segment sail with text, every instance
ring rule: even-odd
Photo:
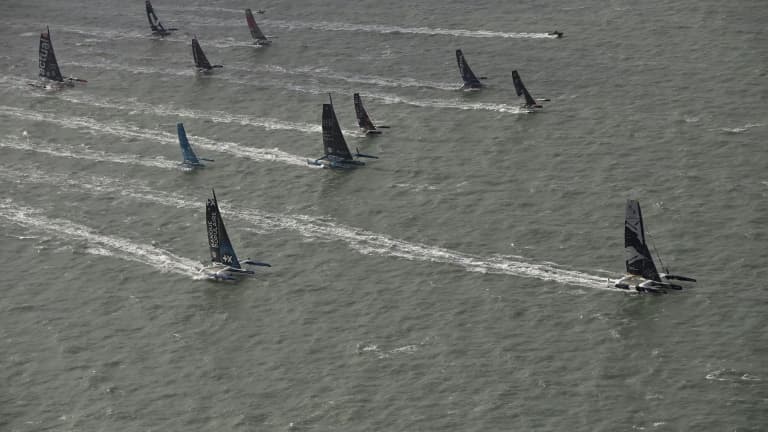
[[[378,158],[375,156],[367,155],[357,152],[353,155],[350,151],[345,140],[333,107],[332,101],[329,94],[329,104],[323,104],[322,119],[322,131],[324,156],[314,161],[308,161],[309,165],[324,166],[334,168],[347,169],[366,164],[353,158],[355,157]]]
[[[242,268],[241,263],[238,259],[227,233],[218,204],[214,189],[212,192],[213,197],[207,200],[206,209],[206,223],[208,240],[211,259],[214,265],[204,269],[210,279],[230,280],[235,280],[236,276],[247,275],[254,275],[254,271]],[[243,260],[242,264],[271,267],[271,265],[267,263],[248,260]]]
[[[176,28],[165,28],[158,18],[154,11],[153,7],[150,0],[145,1],[146,12],[152,34],[158,36],[164,37],[170,35],[172,31],[179,30]]]
[[[457,48],[456,52],[456,56],[459,69],[462,79],[464,83],[462,89],[469,89],[473,90],[482,88],[484,86],[473,72],[469,66],[461,50]]]
[[[265,35],[260,29],[257,25],[250,8],[245,9],[246,20],[252,37],[254,40],[256,45],[269,45],[272,41],[268,39]]]
[[[39,53],[39,78],[42,83],[36,84],[30,84],[33,86],[46,88],[50,86],[56,87],[65,86],[74,86],[74,82],[87,82],[86,80],[72,77],[63,77],[58,65],[53,46],[50,34],[50,30],[46,27],[46,32],[40,34]]]
[[[627,275],[615,282],[614,287],[628,290],[633,289],[640,292],[661,293],[666,293],[667,289],[682,290],[682,286],[669,281],[696,282],[694,278],[658,272],[646,240],[646,234],[640,205],[638,201],[629,199],[626,204],[624,237],[625,241],[626,261],[625,261]]]
[[[213,162],[213,159],[199,158],[194,152],[188,140],[183,123],[177,123],[177,130],[179,142],[181,148],[183,160],[181,163],[182,167],[190,169],[206,166],[200,161],[203,160]]]
[[[210,71],[214,68],[221,68],[223,65],[211,65],[203,51],[195,35],[192,40],[192,51],[195,64],[199,71]]]
[[[524,96],[526,102],[522,107],[532,109],[535,108],[543,108],[530,94],[524,85],[517,71],[513,70],[512,72],[513,82],[518,96]]]
[[[353,96],[354,106],[359,127],[364,133],[369,134],[380,134],[381,132],[376,127],[370,118],[362,103],[359,93],[354,93]]]

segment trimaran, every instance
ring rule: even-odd
[[[177,130],[179,142],[181,149],[183,160],[180,164],[183,169],[190,170],[205,167],[201,160],[211,162],[215,161],[212,159],[202,158],[198,158],[194,152],[187,138],[183,124],[184,123],[177,123]]]
[[[192,40],[192,50],[194,62],[196,67],[199,72],[209,72],[216,68],[222,68],[222,65],[211,65],[211,64],[204,53],[195,35]]]
[[[212,189],[213,197],[207,200],[206,209],[206,223],[208,240],[211,258],[213,265],[203,268],[203,272],[209,279],[216,280],[226,280],[230,281],[237,280],[241,277],[255,274],[254,270],[244,269],[241,264],[237,257],[227,233],[218,205],[215,193]],[[272,267],[267,263],[248,260],[243,260],[242,264],[248,265]]]
[[[480,81],[480,79],[488,79],[485,77],[478,78],[473,72],[469,66],[463,54],[461,49],[456,49],[456,56],[460,74],[464,84],[461,88],[463,90],[478,90],[485,86]]]
[[[74,87],[76,82],[87,83],[87,81],[83,79],[72,77],[63,77],[58,65],[51,40],[50,31],[46,26],[46,32],[41,34],[39,48],[39,82],[30,85],[34,87],[49,89],[56,89],[64,87]]]
[[[246,20],[255,45],[260,46],[265,45],[269,45],[273,42],[266,37],[264,33],[260,29],[257,24],[250,9],[245,9]],[[259,13],[263,13],[263,11],[256,11]]]
[[[521,106],[532,112],[532,111],[543,108],[539,101],[549,101],[549,99],[540,99],[538,100],[533,98],[524,85],[517,71],[513,69],[512,73],[513,81],[515,88],[517,96],[524,96],[525,100],[525,104]]]
[[[152,35],[157,36],[164,37],[170,35],[172,31],[179,30],[176,28],[165,28],[160,21],[155,13],[150,0],[145,1],[146,12],[152,34]]]
[[[627,274],[613,284],[617,288],[641,292],[660,293],[666,293],[668,289],[681,290],[682,286],[669,281],[690,282],[696,282],[695,279],[683,276],[660,273],[657,270],[646,241],[643,220],[639,202],[635,200],[627,200],[625,220],[625,234],[626,266]]]
[[[353,99],[355,111],[359,127],[360,127],[361,131],[367,135],[374,134],[381,134],[381,131],[377,129],[364,107],[361,99],[359,93],[353,93]],[[387,128],[390,126],[379,125],[379,128]]]
[[[354,155],[352,155],[347,145],[335,114],[331,98],[329,93],[329,103],[323,105],[322,122],[323,148],[325,155],[313,161],[309,160],[307,162],[311,165],[340,169],[349,169],[364,165],[365,163],[354,158],[372,158],[376,159],[379,157],[359,153],[358,149]]]

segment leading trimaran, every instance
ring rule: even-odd
[[[58,89],[64,87],[74,87],[75,82],[88,83],[83,79],[72,77],[63,78],[57,62],[50,36],[50,30],[46,26],[46,32],[41,34],[39,48],[39,82],[30,86],[47,89]]]
[[[682,276],[660,273],[657,270],[646,241],[643,220],[639,202],[635,200],[627,200],[625,220],[625,233],[626,265],[627,275],[613,283],[616,288],[630,290],[634,289],[639,292],[666,293],[668,289],[682,290],[682,286],[668,281],[697,282],[692,278]]]
[[[216,198],[215,191],[212,190],[213,197],[207,200],[206,209],[206,219],[207,233],[211,258],[213,265],[203,268],[203,272],[209,279],[218,280],[227,280],[232,281],[244,276],[254,275],[255,271],[242,268],[241,263],[238,259],[229,238],[223,222]],[[243,260],[242,264],[258,266],[263,266],[272,267],[267,263],[248,260]]]
[[[376,159],[379,157],[359,153],[359,149],[353,156],[350,151],[347,145],[335,114],[335,113],[329,93],[329,104],[323,104],[322,121],[323,147],[325,155],[313,161],[307,160],[308,164],[318,166],[340,169],[349,169],[364,165],[365,163],[355,159],[355,157],[372,158]]]

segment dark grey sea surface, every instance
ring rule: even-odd
[[[0,431],[763,431],[768,429],[768,328],[766,287],[768,203],[768,5],[763,1],[422,1],[155,1],[162,22],[181,31],[161,40],[150,36],[142,1],[0,1],[0,241]],[[623,205],[629,197],[642,202],[647,230],[670,270],[699,279],[694,288],[661,296],[635,294],[613,289],[610,280],[624,274]],[[237,284],[207,282],[198,273],[208,257],[204,216],[210,190],[215,187],[229,234],[239,255],[273,264]],[[330,92],[350,147],[381,157],[350,173],[312,168],[305,161],[321,155],[320,115]],[[89,84],[61,91],[42,91],[26,85],[36,79],[38,37],[48,25],[63,74],[86,78]],[[182,121],[198,154],[216,160],[202,171],[182,173],[175,123]],[[351,93],[359,91],[374,121],[392,126],[380,136],[366,138],[357,132]],[[489,86],[479,92],[461,92],[454,51],[459,48]],[[510,71],[517,70],[534,97],[551,99],[538,114],[521,113]],[[211,61],[225,66],[208,77],[195,73],[189,43],[194,33]],[[255,17],[274,45],[252,47],[242,9],[267,9]],[[566,34],[559,40],[545,34],[555,28]]]

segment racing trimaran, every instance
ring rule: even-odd
[[[340,169],[349,169],[364,165],[365,163],[354,158],[372,158],[376,159],[379,157],[359,153],[357,149],[355,155],[351,154],[345,140],[334,111],[332,100],[329,93],[329,103],[323,105],[322,120],[323,148],[325,155],[313,161],[309,160],[307,162],[311,165]]]
[[[525,108],[531,112],[544,107],[540,103],[540,101],[549,101],[549,99],[540,99],[538,100],[533,98],[524,85],[517,71],[513,70],[512,72],[513,82],[518,96],[524,96],[525,100],[525,104],[522,105],[522,108]]]
[[[354,106],[359,127],[360,127],[361,131],[367,135],[374,134],[381,134],[381,131],[377,129],[364,107],[362,103],[359,93],[354,93],[353,96]],[[388,128],[388,126],[380,125],[379,128]]]
[[[683,276],[660,273],[657,270],[646,241],[643,220],[639,202],[631,199],[626,202],[625,229],[626,275],[614,283],[615,288],[654,293],[666,293],[667,289],[682,290],[682,286],[668,281],[697,282],[692,278]]]
[[[212,162],[214,161],[213,159],[199,158],[197,156],[194,152],[187,138],[183,124],[184,123],[177,123],[177,130],[179,142],[181,149],[183,160],[180,164],[183,169],[190,170],[205,167],[201,160]]]
[[[255,274],[254,270],[244,269],[242,266],[236,255],[225,228],[218,205],[215,193],[212,189],[213,197],[207,200],[206,209],[206,223],[208,240],[211,258],[213,265],[203,268],[203,272],[209,279],[234,281],[241,277]],[[248,265],[272,267],[267,263],[248,260],[243,260],[242,264]]]
[[[246,20],[255,45],[260,46],[265,45],[269,45],[273,42],[265,36],[256,23],[250,8],[245,9]],[[257,13],[264,13],[261,10]]]
[[[192,40],[192,48],[193,58],[196,66],[199,72],[209,72],[216,68],[222,68],[222,65],[211,65],[203,51],[195,35]]]
[[[172,31],[179,30],[176,28],[165,28],[160,21],[155,13],[150,0],[145,1],[146,12],[152,34],[152,35],[157,36],[164,37],[170,35]]]
[[[39,82],[30,85],[34,87],[49,89],[58,89],[64,87],[74,87],[75,82],[88,83],[83,79],[72,77],[63,78],[58,65],[51,40],[49,27],[46,27],[46,32],[41,34],[39,48]]]
[[[473,90],[473,91],[481,89],[485,85],[480,82],[480,79],[486,79],[486,77],[482,77],[478,78],[473,72],[465,59],[461,49],[456,49],[456,56],[460,74],[464,83],[461,89],[464,90]]]

